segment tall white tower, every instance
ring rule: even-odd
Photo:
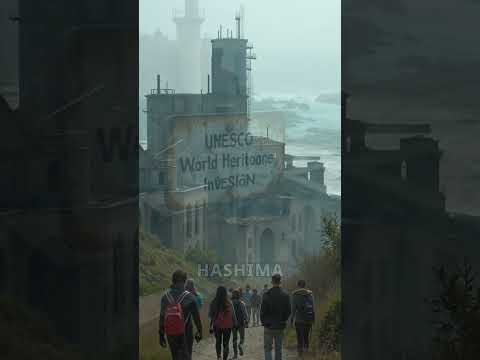
[[[177,35],[177,74],[176,93],[200,93],[201,87],[201,63],[200,59],[201,53],[201,40],[200,36],[202,23],[204,22],[204,18],[200,13],[198,0],[185,0],[185,13],[181,16],[174,15],[174,22],[176,23]]]

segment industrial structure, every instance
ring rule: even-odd
[[[247,78],[247,40],[232,36],[223,38],[223,28],[218,33],[218,38],[211,41],[212,50],[211,75],[207,76],[208,80],[206,92],[198,94],[186,93],[168,87],[168,83],[165,79],[163,87],[161,76],[157,75],[157,85],[147,96],[147,138],[148,148],[154,154],[168,146],[168,118],[175,114],[247,113],[248,107]]]
[[[249,151],[272,158],[271,168],[258,168],[251,174],[261,179],[262,186],[256,184],[241,195],[227,186],[224,191],[213,191],[215,185],[194,177],[187,177],[179,171],[178,153],[183,149],[200,156],[207,155],[200,142],[190,140],[193,132],[202,138],[212,123],[227,134],[234,132],[248,133],[250,129],[252,86],[251,78],[252,62],[256,57],[247,39],[243,38],[242,18],[241,13],[236,16],[236,32],[219,28],[216,39],[211,40],[212,51],[211,72],[208,76],[207,90],[199,94],[184,93],[170,87],[157,75],[156,87],[146,95],[148,136],[147,147],[140,152],[141,222],[145,229],[158,237],[163,244],[174,248],[181,252],[186,252],[195,247],[212,250],[227,263],[238,264],[257,263],[282,264],[284,271],[292,270],[302,256],[320,248],[321,226],[321,216],[327,214],[340,214],[340,198],[328,194],[324,181],[325,168],[316,158],[309,162],[307,168],[298,168],[294,166],[295,157],[285,153],[285,143],[264,136],[252,135]],[[240,173],[223,169],[215,173],[219,178]],[[179,127],[184,129],[183,138],[176,135]],[[281,123],[279,112],[271,114]]]

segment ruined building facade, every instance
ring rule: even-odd
[[[321,233],[321,216],[327,214],[340,214],[340,198],[327,194],[324,178],[325,169],[322,163],[315,161],[310,162],[307,168],[297,168],[292,164],[295,157],[285,154],[285,143],[259,136],[253,136],[252,150],[260,153],[267,148],[275,160],[273,170],[262,178],[265,186],[261,190],[245,196],[230,197],[228,190],[220,194],[210,191],[211,184],[193,181],[178,177],[173,169],[176,165],[174,155],[176,149],[195,145],[182,143],[174,134],[180,123],[183,127],[194,129],[219,121],[226,130],[235,120],[244,123],[242,132],[248,132],[250,119],[248,108],[249,99],[248,86],[248,40],[232,35],[227,38],[212,39],[212,58],[211,79],[205,92],[200,94],[183,94],[174,89],[163,88],[157,77],[157,87],[147,94],[148,141],[147,148],[141,151],[140,159],[141,189],[141,221],[146,230],[154,234],[165,244],[183,253],[194,247],[213,250],[225,263],[238,264],[281,264],[286,271],[291,269],[303,255],[319,250]],[[177,200],[173,209],[168,202],[173,193]]]

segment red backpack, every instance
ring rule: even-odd
[[[165,316],[164,320],[165,330],[166,335],[175,336],[181,335],[185,333],[185,321],[182,308],[181,303],[184,299],[190,292],[186,291],[179,297],[178,301],[175,301],[170,292],[166,292],[166,296],[168,303],[165,309]]]
[[[219,311],[216,317],[215,322],[214,324],[216,328],[221,329],[229,329],[233,328],[233,326],[232,307],[228,305],[228,308],[223,311]]]

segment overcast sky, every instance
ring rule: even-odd
[[[246,17],[246,37],[254,44],[258,60],[254,64],[254,81],[255,91],[259,93],[282,93],[304,95],[316,95],[322,92],[333,92],[339,90],[341,73],[340,62],[340,53],[341,15],[340,0],[299,0],[295,2],[288,0],[200,0],[200,7],[205,9],[206,18],[202,32],[211,38],[215,37],[220,24],[225,28],[235,29],[235,13],[242,3],[245,7]],[[172,8],[184,10],[184,0],[140,0],[140,34],[153,33],[158,29],[173,39],[175,38],[175,26],[172,20]]]

